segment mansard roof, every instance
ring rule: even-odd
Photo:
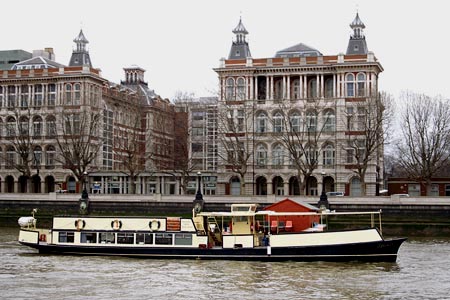
[[[305,44],[301,43],[295,45],[279,51],[276,53],[275,57],[289,57],[308,56],[322,56],[322,53],[316,49]]]

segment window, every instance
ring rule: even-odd
[[[80,115],[76,114],[72,114],[70,115],[66,115],[65,118],[65,134],[79,134],[81,131]]]
[[[290,128],[292,132],[300,132],[301,130],[301,117],[299,113],[297,112],[293,112],[290,116]]]
[[[357,125],[356,123],[357,130],[364,131],[362,130],[366,130],[366,109],[363,107],[358,107],[357,112],[357,120],[356,118]]]
[[[292,86],[292,99],[300,99],[300,81],[301,80],[297,79],[293,81]]]
[[[317,98],[317,79],[313,78],[308,81],[308,97],[311,98]]]
[[[355,95],[355,90],[354,75],[350,73],[346,75],[346,96],[349,97],[354,97]]]
[[[41,84],[38,84],[34,86],[34,101],[33,106],[37,108],[42,106],[43,102],[43,88]]]
[[[234,100],[234,79],[232,78],[228,78],[226,81],[225,101],[226,100]]]
[[[237,131],[239,132],[243,132],[245,128],[245,112],[242,110],[238,110],[237,113]]]
[[[21,88],[20,106],[20,107],[25,108],[29,107],[28,106],[29,100],[29,86],[27,85],[22,85]]]
[[[276,79],[274,83],[274,100],[282,100],[283,98],[283,81],[280,79]]]
[[[324,113],[323,118],[324,128],[323,130],[327,132],[330,132],[335,131],[335,115],[333,110],[326,110]]]
[[[93,232],[81,232],[81,243],[96,243],[97,241],[97,233]]]
[[[14,167],[16,163],[16,154],[15,150],[13,146],[9,146],[6,150],[6,160],[5,165],[6,169],[10,169]]]
[[[136,233],[136,244],[153,244],[153,234],[151,233]]]
[[[118,233],[117,234],[117,244],[133,244],[134,242],[134,234],[132,233],[120,232]]]
[[[80,105],[81,95],[81,86],[78,82],[77,84],[74,84],[74,104],[78,105],[79,103]]]
[[[10,117],[7,119],[6,128],[6,136],[8,137],[12,137],[16,135],[16,119],[15,121],[14,117]]]
[[[311,146],[307,146],[305,149],[305,158],[307,163],[311,165],[312,164],[314,164],[318,162],[318,152],[316,148],[317,147]]]
[[[59,232],[58,238],[58,242],[61,243],[74,243],[74,232]]]
[[[48,95],[47,102],[48,106],[55,106],[56,98],[56,85],[54,84],[49,84],[48,87]]]
[[[111,232],[101,232],[100,234],[99,232],[99,237],[100,243],[107,244],[114,244],[115,242],[115,233]]]
[[[267,116],[264,112],[260,112],[262,113],[259,113],[256,119],[257,124],[256,125],[256,131],[259,133],[263,133],[267,131]]]
[[[200,143],[192,143],[191,148],[193,153],[194,152],[202,152],[203,150],[203,145]]]
[[[192,234],[184,233],[176,233],[175,236],[175,245],[192,245]]]
[[[49,145],[47,148],[46,153],[46,167],[49,168],[53,168],[55,165],[55,155],[56,153],[55,148],[53,145]]]
[[[283,123],[283,115],[279,112],[277,112],[273,117],[273,132],[277,132],[278,133],[283,132],[284,128]]]
[[[348,148],[350,149],[346,149],[346,155],[347,153],[346,159],[346,163],[351,164],[355,161],[354,160],[355,153],[354,149]]]
[[[42,159],[42,148],[40,146],[36,146],[33,151],[33,166],[35,166],[36,167],[41,165]]]
[[[155,236],[155,244],[158,245],[172,245],[173,234],[161,233],[156,233]]]
[[[415,196],[420,196],[421,192],[420,188],[420,184],[408,184],[408,193],[409,195],[414,197]]]
[[[265,146],[263,145],[258,145],[257,147],[256,158],[256,162],[257,166],[261,167],[265,167],[267,164],[267,150]]]
[[[359,73],[357,76],[357,96],[360,97],[364,97],[366,94],[365,90],[366,82],[366,75],[363,73]]]
[[[0,86],[0,109],[3,105],[3,101],[4,97],[3,92],[3,88],[4,87]]]
[[[30,134],[29,127],[29,119],[27,117],[23,117],[20,119],[19,126],[19,134],[21,135],[28,136]]]
[[[192,119],[195,120],[199,120],[197,121],[203,120],[205,116],[205,112],[201,111],[193,111],[192,114]]]
[[[72,86],[70,84],[66,84],[65,87],[65,104],[71,105],[72,103]]]
[[[56,121],[54,117],[52,116],[51,116],[47,118],[46,125],[46,131],[47,137],[55,137],[56,135]]]
[[[325,98],[332,98],[333,96],[333,79],[329,78],[325,80]]]
[[[355,129],[353,118],[354,120],[354,108],[352,107],[348,107],[346,108],[347,122],[347,130],[354,130],[354,127]]]
[[[282,166],[284,163],[284,150],[282,146],[278,144],[273,149],[272,157],[272,161],[273,165],[278,166]]]
[[[193,127],[192,130],[192,136],[196,137],[203,136],[204,136],[204,128],[202,127]]]
[[[16,86],[8,86],[8,92],[7,107],[10,108],[14,108],[16,105]]]
[[[306,115],[306,120],[307,124],[306,124],[308,132],[316,132],[317,130],[317,113],[314,111],[308,111]]]
[[[323,153],[323,165],[327,167],[331,167],[334,166],[335,154],[335,152],[334,147],[330,144],[329,144],[324,148]]]
[[[245,80],[242,78],[238,78],[237,83],[237,100],[244,100],[245,98]]]
[[[34,137],[40,137],[42,134],[42,118],[40,117],[35,117],[35,118],[33,122],[33,131]]]

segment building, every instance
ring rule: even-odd
[[[152,193],[179,194],[179,178],[174,175],[175,152],[174,148],[176,116],[174,106],[150,89],[144,79],[145,70],[136,66],[124,68],[125,80],[118,84],[113,83],[102,77],[99,69],[94,68],[87,47],[88,42],[82,30],[74,40],[75,46],[68,66],[57,62],[52,48],[34,51],[32,55],[22,50],[2,51],[0,55],[9,65],[2,65],[0,80],[0,191],[8,193],[17,192],[45,193],[58,191],[79,193],[85,184],[90,193]],[[93,158],[86,165],[74,166],[70,154]],[[75,147],[83,150],[75,153]]]
[[[369,121],[379,117],[379,110],[373,107],[380,108],[378,96],[378,80],[383,68],[374,55],[368,49],[363,30],[365,26],[357,14],[350,26],[354,30],[348,42],[347,52],[334,55],[324,55],[316,49],[301,43],[277,52],[273,58],[252,58],[247,37],[248,32],[241,19],[233,32],[236,36],[227,59],[222,59],[219,67],[215,69],[219,77],[218,134],[217,194],[296,195],[301,194],[316,195],[323,191],[341,191],[348,195],[376,195],[382,180],[382,162],[383,146],[378,140],[368,148],[368,133],[375,131],[377,136],[382,135],[382,128],[368,128]]]

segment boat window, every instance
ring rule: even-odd
[[[58,241],[61,243],[74,243],[74,232],[59,232],[59,236]]]
[[[117,243],[120,244],[133,244],[134,242],[134,234],[132,233],[117,233]]]
[[[192,245],[192,234],[178,233],[176,233],[175,236],[175,245]]]
[[[93,232],[81,232],[81,243],[96,243],[97,241],[97,233]]]
[[[137,233],[136,236],[136,244],[153,244],[153,234],[151,233]]]
[[[115,233],[111,232],[102,232],[98,235],[100,235],[100,239],[99,237],[100,243],[115,243]]]
[[[155,244],[164,245],[172,245],[172,234],[161,233],[157,233],[156,235],[155,233]]]

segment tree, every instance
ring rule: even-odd
[[[218,125],[218,141],[220,145],[218,155],[225,169],[231,170],[231,172],[236,173],[239,177],[241,188],[240,187],[241,194],[245,194],[245,176],[248,170],[248,164],[253,153],[252,140],[250,137],[252,133],[252,128],[253,108],[250,101],[236,101],[236,103],[226,105],[219,108],[217,119]]]
[[[391,96],[385,93],[380,93],[375,97],[368,97],[360,101],[353,102],[353,105],[347,107],[345,114],[347,127],[346,136],[347,143],[342,145],[343,149],[347,154],[347,163],[350,163],[352,168],[360,179],[362,195],[366,195],[366,175],[370,166],[376,165],[377,173],[382,173],[381,169],[384,145],[388,139],[393,112],[392,100]]]
[[[300,111],[301,106],[297,103],[282,101],[279,107],[273,114],[271,121],[274,132],[274,138],[283,145],[286,150],[291,163],[297,169],[297,180],[300,193],[302,195],[306,194],[306,185],[310,177],[317,168],[319,164],[319,153],[323,147],[327,142],[327,136],[324,140],[324,132],[328,131],[335,127],[335,112],[329,109],[324,101],[317,100],[317,101],[306,101],[302,111]],[[321,123],[318,116],[323,116]]]
[[[450,160],[450,103],[448,99],[444,99],[440,97],[430,97],[426,95],[407,92],[402,95],[402,103],[405,103],[405,109],[402,115],[402,127],[403,139],[398,142],[397,150],[399,163],[403,171],[407,177],[421,183],[425,183],[428,196],[431,192],[431,180],[442,170],[448,167]]]
[[[101,119],[101,114],[96,110],[87,111],[82,110],[74,112],[66,111],[61,114],[60,123],[58,127],[59,131],[56,136],[56,140],[59,150],[59,157],[55,159],[62,164],[64,168],[71,170],[79,182],[84,182],[89,167],[95,165],[95,159],[96,159],[102,143],[99,137],[99,123]]]

